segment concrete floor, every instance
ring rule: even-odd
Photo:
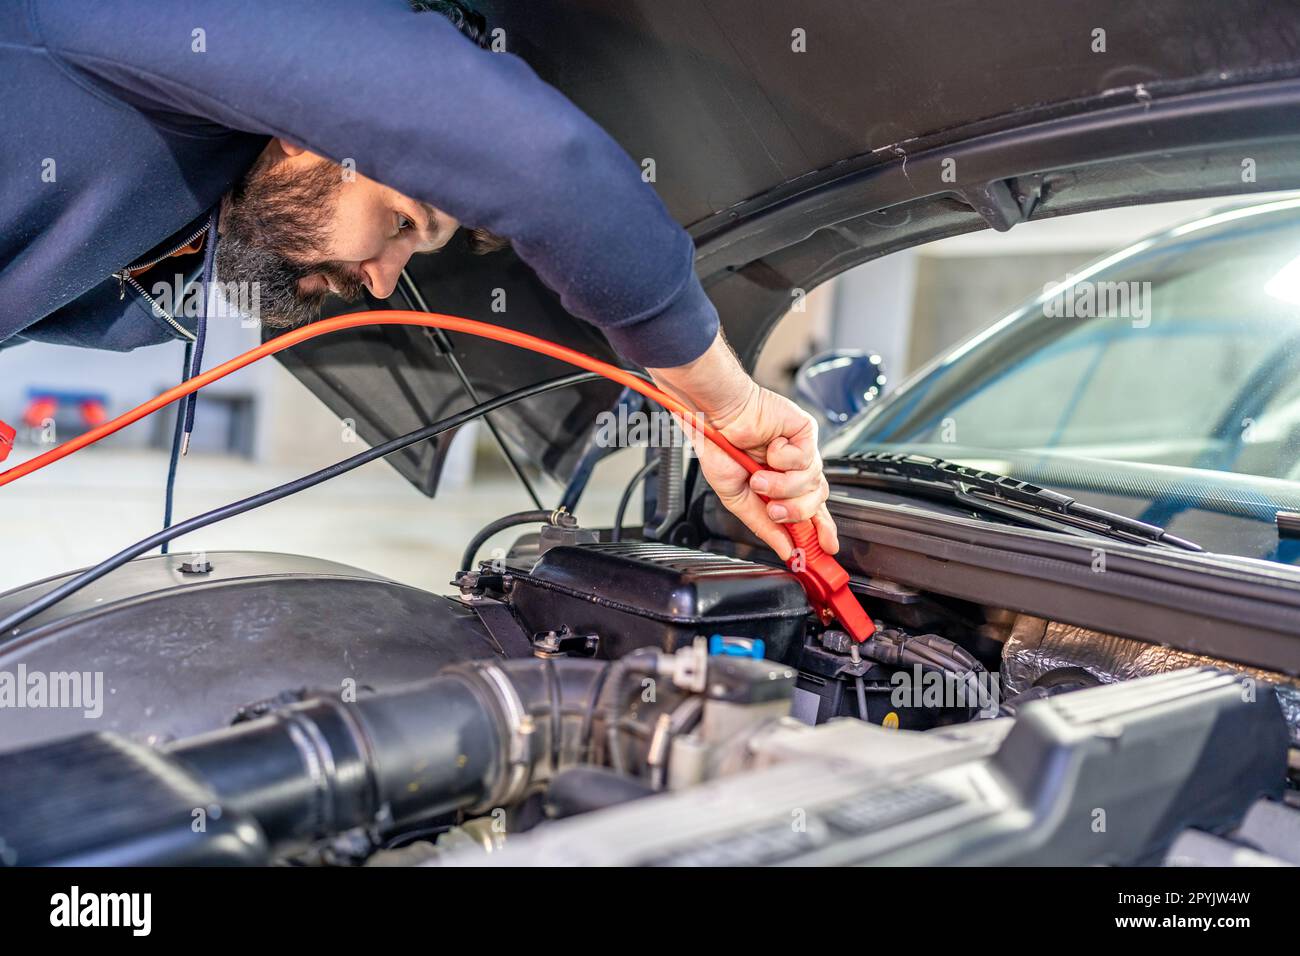
[[[491,460],[492,452],[480,453],[479,478],[428,500],[381,461],[292,497],[210,527],[173,543],[173,553],[235,549],[297,553],[335,560],[445,594],[465,544],[477,530],[496,517],[533,506],[517,480]],[[3,530],[0,534],[0,591],[97,562],[161,527],[166,458],[159,452],[92,447],[0,490]],[[182,462],[175,517],[183,519],[298,477],[331,462],[332,458],[290,466],[267,466],[232,458],[195,455]],[[599,526],[611,523],[619,495],[642,459],[639,450],[627,450],[600,464],[578,514],[584,525]],[[538,489],[547,505],[558,499],[560,487],[551,482]],[[507,545],[521,530],[505,532],[486,546]],[[8,466],[34,453],[20,446],[4,465]]]

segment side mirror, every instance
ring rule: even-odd
[[[879,355],[865,353],[859,350],[841,349],[822,353],[811,358],[799,368],[794,380],[796,395],[819,411],[832,431],[848,422],[880,395],[886,382],[882,361]]]

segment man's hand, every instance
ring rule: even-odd
[[[675,368],[649,370],[657,383],[695,409],[737,447],[767,467],[752,476],[706,438],[693,431],[690,422],[683,422],[704,474],[724,505],[786,562],[794,550],[789,535],[781,525],[812,518],[823,549],[832,555],[839,550],[836,528],[825,505],[829,492],[817,446],[817,426],[813,419],[790,400],[760,386],[748,377],[720,334],[706,352],[692,363]]]

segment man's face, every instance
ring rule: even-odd
[[[449,215],[311,153],[274,140],[223,204],[217,253],[217,279],[222,283],[238,283],[257,289],[261,321],[275,327],[298,325],[316,318],[326,295],[334,294],[348,301],[358,301],[364,288],[380,299],[392,295],[403,268],[414,253],[437,251],[448,242],[460,224]]]

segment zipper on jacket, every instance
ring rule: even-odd
[[[149,269],[167,259],[205,235],[209,227],[205,224],[190,236],[177,244],[165,253],[142,262],[132,264],[112,276],[118,280],[119,288],[119,300],[123,300],[128,285],[148,303],[155,314],[161,318],[180,335],[184,338],[191,341],[195,340],[195,334],[190,332],[155,299],[147,293],[142,284],[130,273]]]

